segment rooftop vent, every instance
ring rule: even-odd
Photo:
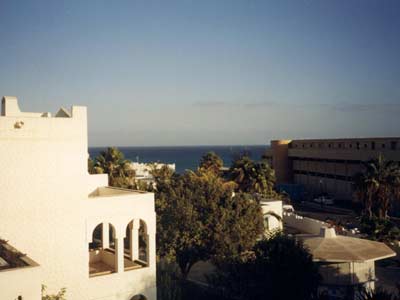
[[[336,238],[336,233],[334,228],[322,227],[321,226],[320,232],[320,236],[324,238]]]

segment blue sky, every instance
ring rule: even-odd
[[[89,142],[91,146],[106,145],[132,146],[149,145],[250,144],[266,144],[273,138],[309,138],[328,137],[399,136],[400,119],[400,0],[314,0],[172,1],[10,1],[0,0],[0,95],[14,95],[19,98],[22,109],[28,111],[56,111],[60,106],[87,105],[89,109]]]

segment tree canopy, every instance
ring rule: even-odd
[[[294,299],[299,300],[310,300],[317,296],[317,290],[320,279],[317,266],[312,262],[312,257],[303,246],[301,242],[280,233],[268,239],[259,241],[251,251],[227,260],[219,265],[216,274],[210,278],[211,284],[222,292],[223,296],[228,299],[259,300],[269,299],[280,300]]]
[[[243,192],[252,194],[257,193],[269,197],[278,197],[278,194],[274,191],[275,179],[275,175],[273,170],[264,159],[258,162],[251,159],[247,154],[243,154],[233,161],[231,168],[230,166],[229,175],[230,179],[234,181],[237,185],[237,190]]]
[[[363,209],[360,228],[361,232],[368,234],[369,238],[374,240],[387,241],[397,240],[400,236],[400,230],[390,219],[388,215],[389,210],[394,201],[399,201],[400,191],[400,167],[398,163],[386,160],[381,154],[378,157],[363,163],[363,171],[356,174],[353,179],[353,186],[356,198],[361,202]]]
[[[106,173],[109,175],[109,185],[111,186],[127,188],[132,188],[135,184],[135,172],[130,165],[130,161],[125,159],[124,154],[118,149],[114,147],[110,147],[105,150],[100,152],[100,154],[93,160],[89,159],[88,165],[89,173],[95,174],[99,174]]]
[[[204,170],[208,170],[214,172],[215,174],[219,174],[221,169],[223,166],[223,160],[214,152],[208,152],[202,156],[200,161],[199,168]]]
[[[189,171],[181,175],[164,173],[165,177],[156,176],[156,208],[158,219],[157,242],[159,246],[158,250],[160,257],[169,257],[175,259],[180,268],[182,274],[185,278],[193,264],[201,260],[206,260],[235,255],[252,247],[256,241],[257,237],[263,232],[263,221],[260,207],[256,202],[246,198],[241,194],[233,195],[233,184],[226,182],[211,170],[201,169],[195,172]]]
[[[364,207],[364,214],[370,218],[376,217],[380,219],[388,219],[388,212],[392,201],[398,200],[400,195],[400,168],[397,162],[386,160],[381,154],[378,157],[363,163],[364,170],[356,174],[353,179],[356,197],[361,201]]]

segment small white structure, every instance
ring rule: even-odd
[[[27,276],[25,271],[17,269],[1,273],[0,283],[8,282],[0,290],[0,299],[15,299],[19,296],[30,300],[41,299],[22,288],[37,281],[48,286],[48,293],[55,293],[65,286],[68,300],[107,300],[156,299],[156,270],[155,247],[156,219],[154,204],[154,195],[150,193],[107,187],[107,174],[89,175],[87,169],[88,152],[87,148],[87,115],[85,107],[73,106],[70,112],[62,108],[53,118],[49,113],[21,113],[16,97],[3,97],[0,120],[0,176],[1,180],[0,193],[1,204],[0,215],[0,235],[23,253],[28,253],[30,257],[40,265],[38,273]],[[12,283],[17,276],[18,287]],[[14,293],[15,287],[19,289],[19,293]]]
[[[375,289],[375,261],[395,256],[395,253],[387,246],[383,243],[351,237],[336,235],[335,228],[321,227],[319,235],[297,235],[297,237],[303,241],[305,246],[313,256],[314,262],[318,263],[322,280],[320,287],[320,292],[326,292],[333,299],[343,299],[350,292],[352,297],[357,299],[357,293],[361,287],[371,290]]]
[[[264,227],[266,232],[269,233],[283,229],[282,219],[283,217],[282,201],[281,200],[271,199],[261,199],[260,202],[264,219]]]
[[[165,166],[174,171],[176,167],[175,164],[154,163],[145,163],[134,162],[130,163],[131,168],[135,171],[135,178],[139,180],[143,180],[148,182],[152,182],[153,178],[152,174],[151,173],[154,169],[158,170]]]

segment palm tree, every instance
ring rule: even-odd
[[[223,165],[223,160],[214,152],[209,152],[202,156],[200,161],[199,168],[205,170],[210,170],[216,174],[219,174]]]
[[[400,196],[400,168],[397,162],[386,160],[381,154],[378,157],[363,163],[364,168],[364,172],[357,173],[354,177],[354,181],[353,186],[355,190],[357,197],[363,202],[365,211],[370,219],[375,215],[379,218],[384,219],[388,219],[388,211],[392,201]]]
[[[264,195],[273,196],[277,196],[273,189],[275,182],[275,176],[274,172],[270,166],[264,161],[259,162],[255,162],[246,155],[243,155],[236,159],[233,163],[230,169],[230,175],[231,179],[238,185],[238,189],[243,192],[250,193],[256,193]]]
[[[105,151],[101,151],[100,155],[96,157],[92,168],[92,172],[99,174],[103,173],[107,173],[109,176],[109,183],[111,186],[124,187],[129,187],[134,179],[135,171],[131,168],[129,160],[125,160],[123,153],[118,149],[114,147],[108,147]]]

